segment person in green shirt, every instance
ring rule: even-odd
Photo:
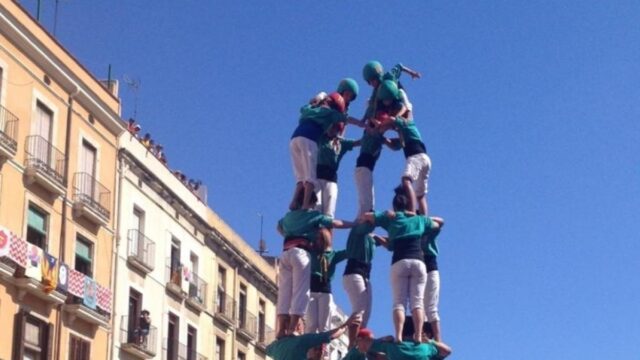
[[[426,283],[426,269],[423,259],[423,255],[421,247],[421,238],[426,228],[439,227],[437,223],[428,218],[406,211],[409,201],[401,188],[397,188],[393,201],[393,212],[384,212],[366,213],[361,217],[360,221],[384,228],[388,233],[388,248],[393,251],[391,271],[391,285],[393,292],[393,309],[392,314],[395,330],[395,335],[398,341],[402,341],[402,329],[405,317],[405,304],[409,302],[416,332],[413,339],[420,343],[422,334],[422,328],[424,319],[423,300]]]
[[[303,323],[300,319],[297,325],[295,331],[289,335],[279,337],[274,341],[266,347],[266,354],[275,360],[307,360],[308,353],[310,349],[314,349],[323,344],[327,344],[342,335],[347,327],[352,324],[360,321],[360,314],[352,314],[343,324],[332,330],[320,333],[316,333],[302,334],[303,330]]]
[[[293,331],[300,318],[306,313],[309,301],[311,271],[309,251],[318,237],[320,228],[349,228],[353,226],[352,222],[334,219],[315,210],[298,209],[290,211],[278,222],[278,230],[284,238],[283,254],[280,256],[279,269],[277,307],[277,330],[278,336],[282,336]],[[303,196],[300,192],[297,197],[297,204],[301,204]],[[315,193],[311,193],[311,200],[316,201]]]
[[[357,348],[361,353],[365,354],[369,352],[378,353],[385,353],[387,360],[430,360],[443,359],[450,355],[452,351],[450,347],[444,343],[432,340],[428,340],[425,342],[416,342],[410,341],[402,342],[394,341],[393,337],[389,336],[377,339],[374,339],[373,333],[367,329],[361,329],[358,335],[357,342]]]
[[[441,333],[440,320],[438,308],[440,289],[440,277],[437,260],[438,253],[437,238],[444,224],[443,218],[431,217],[431,219],[439,224],[438,228],[427,228],[422,238],[422,247],[424,255],[424,260],[427,271],[427,284],[425,290],[424,301],[425,319],[430,325],[435,340],[441,341]]]
[[[335,212],[338,193],[338,171],[339,165],[344,155],[355,147],[360,146],[360,140],[351,140],[340,137],[340,134],[344,128],[344,123],[338,123],[320,138],[319,144],[316,173],[318,180],[319,200],[320,198],[319,210],[325,214],[331,216],[335,216]]]

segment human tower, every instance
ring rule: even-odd
[[[344,359],[363,359],[367,356],[379,359],[437,359],[446,357],[451,351],[442,341],[438,311],[439,285],[437,236],[444,223],[442,218],[429,216],[426,195],[431,162],[419,131],[413,119],[413,107],[399,79],[403,72],[415,79],[421,74],[398,63],[387,73],[378,61],[370,61],[363,68],[363,78],[373,89],[362,120],[348,115],[349,104],[360,94],[357,82],[349,77],[340,81],[336,91],[328,94],[321,92],[300,109],[299,122],[290,140],[290,151],[296,183],[289,210],[278,223],[278,229],[284,238],[283,252],[280,258],[277,309],[276,340],[267,347],[267,354],[276,360],[321,359],[328,355],[324,345],[348,331],[350,349]],[[391,319],[395,329],[394,335],[376,339],[367,327],[372,307],[371,267],[376,246],[383,246],[393,252],[390,279],[393,303]],[[374,211],[373,170],[384,146],[404,152],[406,162],[392,204],[392,211]],[[360,148],[354,176],[358,195],[358,213],[355,221],[334,219],[338,193],[337,172],[342,157],[356,147]],[[331,311],[333,306],[331,281],[337,264],[346,261],[342,284],[352,306],[352,314],[345,323],[334,329],[330,328]],[[334,229],[350,229],[345,250],[335,251],[332,246],[332,233]],[[358,140],[343,139],[346,124],[364,128],[362,138]],[[377,226],[385,229],[388,235],[382,236],[372,233]],[[405,325],[405,308],[407,304],[412,315]]]

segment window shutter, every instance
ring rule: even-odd
[[[53,359],[53,347],[54,329],[53,324],[50,323],[46,325],[46,329],[45,340],[46,342],[44,347],[43,348],[45,349],[46,353],[44,358],[49,360]]]
[[[23,360],[24,356],[24,343],[23,339],[24,337],[26,317],[24,311],[21,309],[19,309],[18,313],[15,314],[14,319],[14,326],[13,349],[13,360]]]

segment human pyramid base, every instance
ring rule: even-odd
[[[438,309],[439,294],[438,249],[436,239],[444,223],[442,218],[429,216],[426,195],[431,162],[413,117],[413,107],[399,79],[404,71],[416,80],[421,74],[400,64],[385,72],[378,61],[370,61],[363,68],[363,79],[374,89],[361,120],[348,115],[349,104],[359,95],[358,83],[350,78],[343,79],[335,92],[328,94],[321,92],[300,109],[299,123],[290,140],[290,149],[296,183],[289,210],[278,223],[278,230],[284,237],[283,253],[280,257],[277,308],[276,340],[267,347],[267,354],[276,360],[320,360],[328,357],[327,345],[347,331],[349,340],[349,350],[344,359],[442,359],[452,352],[442,339]],[[370,276],[376,246],[383,246],[393,252],[390,278],[393,297],[392,319],[395,330],[395,335],[378,338],[367,327],[372,307],[372,288]],[[373,171],[384,145],[393,150],[403,150],[406,164],[389,211],[374,211]],[[343,155],[360,146],[354,177],[358,194],[358,213],[355,221],[334,219],[338,192],[337,173]],[[331,280],[340,261],[346,261],[342,284],[352,306],[351,316],[339,327],[331,329],[331,316],[333,305]],[[333,228],[350,230],[345,250],[333,251]],[[343,138],[346,123],[364,128],[361,140],[351,140]],[[386,237],[372,233],[377,226],[387,230]],[[388,138],[385,134],[394,131],[398,137]],[[410,316],[406,315],[405,305],[409,306]]]

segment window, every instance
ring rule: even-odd
[[[226,290],[226,271],[221,265],[218,269],[218,281],[216,301],[216,306],[217,312],[221,313],[225,313],[225,304],[226,298],[225,300],[226,293],[225,288]]]
[[[69,349],[69,360],[85,360],[90,359],[90,342],[73,335],[71,335]]]
[[[174,238],[171,243],[170,268],[170,277],[169,282],[178,286],[181,286],[182,282],[182,278],[181,274],[182,268],[182,264],[180,258],[181,257],[180,252],[180,245],[179,241]]]
[[[187,331],[187,360],[194,360],[198,359],[197,352],[197,331],[194,327],[188,326]]]
[[[265,343],[265,333],[266,329],[265,328],[266,324],[265,322],[266,318],[265,313],[265,309],[266,305],[264,300],[259,300],[259,305],[258,324],[259,340],[257,340],[261,343]]]
[[[75,261],[75,270],[80,272],[92,278],[92,243],[88,241],[80,236],[78,236],[76,240]]]
[[[145,212],[134,206],[133,212],[132,225],[132,231],[130,231],[130,247],[129,254],[137,257],[143,260],[148,260],[145,256],[144,231],[144,226]]]
[[[241,284],[240,286],[239,297],[239,310],[238,315],[240,328],[246,328],[247,300],[247,289],[245,285]]]
[[[93,178],[95,178],[96,173],[95,173],[97,153],[96,148],[92,144],[87,141],[83,139],[82,144],[81,162],[80,167],[80,172],[85,173],[89,175]]]
[[[136,338],[139,334],[135,331],[140,328],[141,324],[140,319],[142,304],[142,294],[130,287],[129,292],[128,315],[128,342],[133,343],[139,343],[140,339]]]
[[[30,204],[28,210],[27,219],[27,242],[35,245],[43,249],[43,250],[47,250],[46,243],[47,233],[48,219],[48,215],[44,212],[34,206]]]
[[[167,359],[176,359],[178,356],[179,342],[178,344],[179,334],[179,319],[175,314],[169,313],[168,325],[167,340]]]
[[[224,360],[225,358],[225,341],[220,338],[216,338],[216,342],[215,355],[216,356],[215,360]]]
[[[32,125],[32,134],[40,136],[46,140],[47,142],[51,143],[52,134],[51,132],[53,117],[53,112],[41,102],[37,100],[36,107],[36,116],[34,121]]]
[[[246,354],[240,351],[238,351],[237,356],[237,360],[246,360]]]
[[[25,359],[48,359],[52,354],[51,346],[52,346],[53,327],[52,325],[21,310],[15,316],[14,343],[14,358]]]

